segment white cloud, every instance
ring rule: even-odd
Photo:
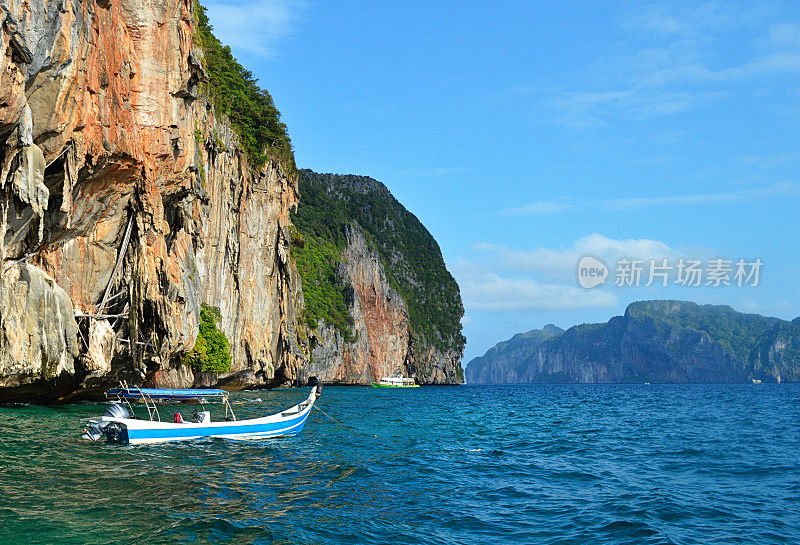
[[[283,40],[293,33],[295,26],[305,9],[305,3],[297,0],[253,0],[242,2],[231,2],[223,0],[209,0],[204,3],[216,36],[225,44],[229,45],[235,52],[242,52],[265,58],[272,58],[277,55],[278,47]]]
[[[795,74],[800,73],[800,53],[792,51],[782,51],[767,55],[759,58],[747,63],[714,72],[709,72],[709,80],[726,81],[766,76],[783,73],[788,74]]]
[[[784,23],[773,25],[769,28],[769,41],[773,46],[781,48],[800,48],[800,23]]]
[[[578,207],[570,202],[560,201],[535,201],[518,207],[506,209],[503,213],[511,215],[538,215],[558,213],[572,210]]]
[[[768,298],[756,300],[750,297],[742,297],[733,302],[726,301],[721,304],[730,304],[737,310],[744,312],[761,314],[767,316],[775,316],[783,319],[790,320],[794,319],[800,309],[796,304],[784,299],[778,299]]]
[[[800,152],[789,152],[787,153],[763,154],[755,154],[738,157],[746,163],[757,166],[761,168],[770,168],[791,163],[800,162]]]
[[[676,248],[662,241],[644,238],[612,238],[595,233],[576,240],[567,247],[555,248],[518,249],[499,244],[479,243],[474,247],[486,255],[474,260],[458,259],[452,269],[460,285],[465,307],[469,313],[479,310],[498,311],[518,311],[522,310],[555,311],[613,307],[618,305],[617,288],[613,286],[613,279],[604,287],[589,289],[579,288],[577,280],[577,266],[582,257],[589,256],[599,259],[612,271],[619,259],[642,260],[648,267],[650,261],[674,263],[681,258],[708,259],[718,255],[718,251],[708,248]]]
[[[409,169],[401,171],[397,173],[398,176],[419,177],[432,177],[467,172],[469,169],[465,167],[436,167],[438,168],[422,169]]]
[[[623,26],[630,30],[641,32],[649,36],[655,33],[671,36],[694,37],[704,37],[714,33],[735,30],[743,25],[759,20],[764,11],[759,6],[727,1],[710,0],[703,2],[674,2],[662,4],[646,3],[639,3],[635,9],[627,9],[623,15]]]
[[[499,95],[507,100],[537,100],[557,123],[576,129],[586,129],[616,123],[621,119],[638,121],[677,114],[720,101],[740,91],[732,82],[754,81],[763,84],[769,77],[800,74],[800,24],[794,22],[768,25],[769,10],[759,5],[709,1],[701,3],[633,4],[620,14],[619,20],[625,39],[607,47],[606,54],[582,73],[575,74],[572,82],[557,88],[540,88],[523,81]],[[747,44],[750,52],[727,64],[720,64],[719,44],[753,32],[761,35]]]
[[[643,30],[652,31],[663,34],[676,34],[685,28],[685,25],[675,17],[666,13],[663,11],[652,11],[640,14],[637,20],[631,21],[632,24],[639,27]]]
[[[492,253],[499,257],[499,264],[512,270],[546,274],[553,278],[564,280],[574,280],[578,262],[582,256],[592,256],[598,258],[609,266],[621,258],[650,260],[648,259],[672,259],[685,254],[661,241],[646,239],[613,239],[597,233],[577,239],[570,247],[554,249],[542,248],[531,250],[512,249],[500,244],[478,243],[475,248]]]
[[[624,197],[584,203],[571,203],[562,198],[549,201],[537,201],[516,207],[503,210],[502,213],[513,215],[534,215],[567,212],[588,208],[601,208],[608,211],[627,211],[656,206],[683,206],[728,203],[746,202],[774,197],[785,197],[789,198],[800,196],[800,184],[793,182],[779,182],[770,185],[725,192],[664,196],[636,197]],[[749,162],[757,162],[759,158],[743,158]],[[789,160],[794,157],[786,155],[779,158],[783,160]]]
[[[660,73],[653,73],[627,88],[621,88],[593,91],[560,91],[555,96],[545,97],[542,102],[558,112],[557,122],[571,128],[582,129],[608,124],[620,118],[638,121],[680,113],[719,100],[728,94],[723,91],[696,89],[690,90],[685,88],[675,89],[666,88],[657,81],[678,77],[671,70]]]
[[[776,196],[784,196],[793,197],[800,194],[800,184],[788,182],[779,182],[772,185],[730,192],[717,193],[695,194],[676,196],[641,197],[612,199],[599,203],[603,208],[613,211],[625,211],[653,206],[674,205],[699,205],[730,202],[744,202]]]
[[[570,310],[600,307],[612,307],[618,304],[616,296],[606,291],[598,290],[585,290],[574,286],[544,283],[525,278],[508,278],[493,274],[488,274],[478,279],[471,279],[461,283],[461,289],[465,304],[469,309],[493,310],[497,311],[510,310]]]

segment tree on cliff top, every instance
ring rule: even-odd
[[[280,115],[268,91],[260,87],[256,78],[235,59],[229,46],[223,45],[213,33],[205,8],[196,1],[195,6],[195,15],[197,23],[195,40],[203,49],[205,66],[211,80],[207,87],[210,98],[217,110],[228,115],[239,136],[251,164],[260,166],[271,156],[276,156],[290,173],[296,172],[296,168],[292,146],[286,126],[280,119]]]

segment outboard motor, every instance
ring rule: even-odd
[[[104,430],[106,423],[96,423],[95,422],[87,424],[83,437],[84,438],[92,441],[96,441],[104,436]]]
[[[108,442],[127,443],[127,430],[124,425],[116,422],[109,422],[103,429],[104,434]],[[123,405],[118,403],[114,403],[107,408],[105,412],[105,416],[123,419],[131,418],[131,415],[127,408]]]
[[[315,376],[311,376],[308,380],[308,386],[311,387],[317,386],[316,394],[318,398],[320,396],[322,395],[322,390],[323,386],[321,381]]]
[[[115,422],[110,422],[104,429],[104,434],[108,442],[111,442],[127,444],[128,442],[127,429],[122,425]]]
[[[115,423],[109,422],[92,422],[86,426],[84,437],[95,442],[103,437],[110,441],[117,442],[121,442],[121,427]],[[103,415],[107,417],[124,419],[130,417],[130,413],[126,407],[118,403],[114,403],[107,408]]]
[[[124,419],[130,418],[130,414],[128,410],[125,406],[118,403],[114,403],[107,408],[104,414],[104,416],[115,418],[119,418]]]

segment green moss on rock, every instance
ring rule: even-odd
[[[199,333],[193,348],[182,360],[185,364],[200,372],[221,373],[229,371],[231,367],[231,358],[229,342],[225,334],[219,329],[218,324],[221,319],[221,315],[218,309],[204,304],[201,307]]]
[[[305,304],[304,319],[309,327],[316,328],[320,320],[336,328],[343,336],[347,343],[355,340],[352,331],[354,321],[345,302],[350,286],[343,283],[336,273],[341,257],[342,247],[324,239],[312,235],[304,236],[298,233],[292,237],[292,254],[302,280]]]

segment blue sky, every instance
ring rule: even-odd
[[[790,319],[800,315],[800,250],[797,237],[800,202],[800,4],[795,2],[525,2],[497,4],[486,2],[297,2],[288,0],[228,2],[205,2],[217,34],[272,94],[293,139],[298,165],[318,171],[368,175],[382,181],[432,232],[462,290],[465,306],[466,362],[515,333],[553,323],[562,327],[606,320],[637,299],[672,298],[730,305],[737,309]],[[763,261],[758,286],[687,287],[674,284],[633,287],[613,286],[618,259],[667,259],[671,266],[683,258]],[[589,290],[577,286],[577,261],[586,254],[599,258],[612,271],[607,283]]]

